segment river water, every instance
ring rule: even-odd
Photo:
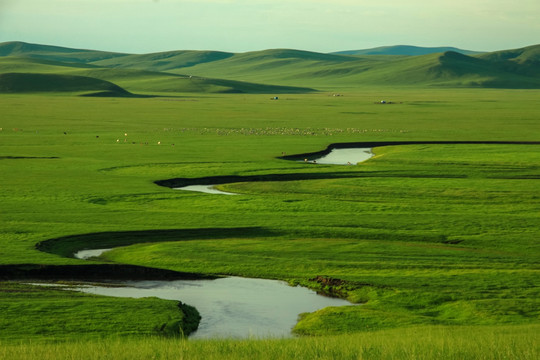
[[[196,307],[202,318],[198,330],[189,338],[283,338],[292,336],[291,330],[298,320],[298,315],[305,312],[312,312],[328,306],[342,306],[353,305],[346,300],[322,296],[313,291],[303,287],[293,287],[284,282],[272,280],[235,277],[229,277],[212,280],[143,281],[131,281],[120,283],[126,287],[84,286],[76,289],[81,292],[118,297],[155,297],[172,300],[177,300]]]
[[[315,162],[321,164],[348,165],[355,165],[360,162],[366,161],[374,155],[371,150],[371,148],[343,148],[339,149],[332,149],[328,154],[323,156],[319,158],[313,159],[309,162]]]
[[[74,257],[80,259],[87,260],[93,257],[97,257],[107,251],[112,250],[111,248],[106,248],[108,249],[90,249],[77,251],[77,252],[73,254]]]
[[[227,192],[221,191],[213,187],[216,185],[190,185],[188,186],[181,187],[175,188],[172,189],[176,190],[180,190],[189,191],[202,192],[211,194],[230,195],[238,195],[238,194]]]
[[[323,164],[346,165],[356,165],[357,163],[365,161],[374,156],[370,148],[343,148],[339,149],[332,149],[328,154],[321,157],[309,160],[305,158],[305,162]],[[188,186],[173,188],[175,190],[179,190],[201,192],[210,194],[231,195],[237,195],[239,194],[221,191],[215,188],[216,185],[192,185]]]
[[[212,280],[143,281],[131,281],[122,283],[123,287],[97,286],[84,286],[76,289],[83,292],[116,297],[155,297],[172,300],[177,300],[196,307],[202,318],[199,329],[189,337],[193,338],[247,338],[292,337],[291,331],[297,321],[299,313],[312,312],[328,306],[348,306],[353,305],[345,300],[322,296],[311,290],[301,287],[292,287],[281,281],[232,277]],[[371,158],[373,154],[370,148],[346,148],[344,149],[334,149],[328,154],[320,158],[308,160],[312,163],[344,165],[353,165]],[[237,194],[220,191],[214,188],[215,185],[193,185],[174,189],[178,190],[195,191],[213,194],[232,195]],[[80,250],[74,256],[81,259],[87,259],[98,256],[111,249]]]

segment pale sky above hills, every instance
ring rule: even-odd
[[[422,46],[453,46],[465,49],[490,51],[516,48],[540,43],[540,0],[385,0],[188,0],[0,0],[0,41],[18,41],[80,48],[139,53],[185,49],[201,49],[240,52],[276,48],[291,48],[324,52],[369,48],[379,46],[404,44]]]

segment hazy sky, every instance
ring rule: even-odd
[[[203,49],[239,52],[276,48],[291,48],[324,52],[369,48],[379,46],[404,44],[422,46],[453,46],[473,50],[498,50],[516,48],[540,43],[540,0],[280,0],[0,0],[0,41],[18,41],[80,48],[139,53],[185,49]]]

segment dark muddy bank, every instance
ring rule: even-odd
[[[239,227],[235,228],[205,228],[183,229],[152,230],[134,231],[105,232],[76,235],[72,235],[43,241],[36,244],[36,249],[41,251],[58,255],[65,257],[73,257],[77,251],[95,249],[112,248],[142,243],[182,241],[205,239],[219,239],[233,237],[238,238],[268,236],[276,235],[276,232],[260,227]]]
[[[192,273],[182,272],[131,265],[113,264],[66,265],[47,265],[25,264],[18,264],[16,265],[0,265],[0,280],[38,280],[57,281],[61,280],[70,281],[95,281],[118,280],[184,280],[217,279],[215,276]]]
[[[466,144],[473,145],[491,144],[498,145],[540,145],[540,142],[499,141],[387,141],[383,142],[361,142],[339,143],[335,143],[331,144],[324,150],[316,152],[281,156],[280,159],[296,161],[305,159],[312,160],[329,154],[333,149],[356,148],[369,148],[389,146],[410,145],[461,145],[459,144],[468,145]]]
[[[240,227],[236,228],[210,228],[154,230],[94,233],[68,236],[46,240],[37,244],[35,249],[64,257],[73,257],[77,251],[86,249],[113,248],[141,243],[197,240],[202,239],[216,239],[233,237],[238,238],[251,238],[265,236],[276,236],[276,232],[260,227]],[[64,280],[87,281],[123,280],[185,280],[214,279],[219,278],[212,275],[174,271],[140,266],[117,264],[96,264],[68,265],[48,265],[30,264],[0,265],[0,280]]]
[[[177,178],[154,181],[156,185],[172,188],[177,188],[195,185],[220,185],[232,183],[247,182],[288,181],[311,180],[316,180],[373,176],[381,177],[388,176],[384,172],[372,171],[368,172],[348,171],[334,172],[306,173],[271,174],[257,175],[230,175],[214,176],[195,178]],[[279,159],[295,161],[299,161],[308,160],[310,165],[314,165],[311,161],[327,155],[335,149],[360,148],[370,148],[387,146],[408,145],[519,145],[540,145],[540,142],[498,141],[396,141],[390,142],[362,142],[340,143],[331,144],[324,150],[317,152],[289,155],[278,157]],[[438,174],[434,175],[424,174],[420,174],[413,177],[446,177],[453,178],[462,176],[449,175],[445,176]]]
[[[347,173],[351,177],[359,174],[356,172],[341,172],[337,173],[331,172],[326,173],[301,173],[279,174],[253,175],[239,176],[218,176],[195,178],[178,178],[154,181],[155,184],[166,187],[173,188],[195,185],[218,185],[230,183],[245,182],[286,181],[309,180],[337,178],[347,177]]]

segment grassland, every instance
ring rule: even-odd
[[[94,265],[108,261],[208,274],[226,274],[282,279],[339,295],[364,304],[360,307],[327,309],[303,315],[295,330],[300,334],[319,336],[287,340],[243,341],[185,341],[157,338],[164,323],[176,323],[183,315],[173,303],[156,299],[130,301],[73,294],[5,281],[0,284],[0,324],[0,358],[18,354],[23,358],[73,356],[87,350],[89,357],[144,358],[146,353],[165,358],[229,357],[314,358],[536,358],[538,354],[538,232],[540,157],[537,145],[412,145],[375,148],[376,157],[358,166],[311,165],[278,159],[283,155],[323,150],[330,143],[370,141],[540,141],[538,90],[388,88],[384,86],[346,91],[339,98],[324,92],[309,94],[279,94],[279,101],[270,101],[268,95],[171,93],[168,97],[138,98],[94,98],[67,96],[59,92],[48,95],[1,95],[0,144],[1,204],[0,265],[83,265],[88,263],[67,256],[74,248],[135,244],[112,252]],[[177,191],[154,184],[156,180],[221,176],[272,176],[290,174],[296,180],[239,182],[219,187],[241,195],[230,197]],[[71,244],[60,241],[46,252],[36,249],[36,243],[69,237]],[[127,75],[135,70],[126,70],[125,82],[145,88],[144,81]],[[106,325],[87,314],[99,314],[109,320]],[[97,70],[74,64],[73,69]],[[43,62],[28,61],[44,70]],[[393,102],[382,106],[381,99]]]
[[[165,301],[157,298],[139,299],[118,299],[84,295],[74,291],[69,291],[64,288],[46,288],[36,285],[11,282],[0,284],[0,307],[2,311],[0,322],[2,329],[2,342],[20,341],[22,339],[51,342],[56,341],[71,341],[80,340],[82,336],[89,340],[99,339],[106,335],[115,334],[120,337],[139,335],[154,336],[179,336],[190,333],[198,322],[197,315],[192,308],[183,306],[181,310],[176,301]],[[185,315],[195,315],[190,319]]]
[[[67,343],[27,344],[0,343],[0,358],[34,359],[38,358],[44,360],[61,358],[78,359],[322,359],[382,359],[386,360],[431,359],[456,360],[470,359],[487,360],[520,359],[536,359],[539,354],[537,338],[538,326],[502,326],[498,327],[415,327],[404,329],[380,331],[361,334],[323,337],[306,337],[297,339],[255,340],[232,341],[226,340],[200,341],[168,340],[151,338],[104,339],[98,342],[82,340]]]

